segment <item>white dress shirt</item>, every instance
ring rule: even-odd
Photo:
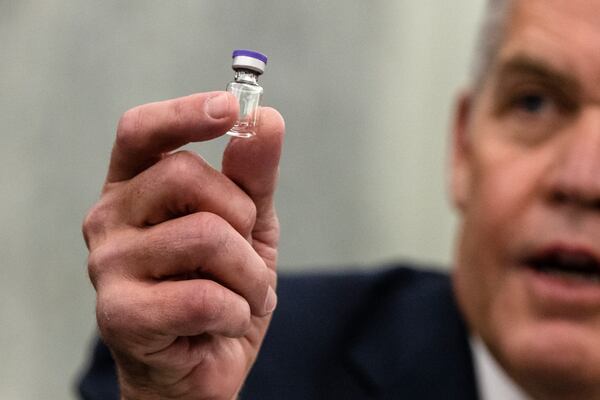
[[[519,387],[516,384],[504,371],[492,356],[483,342],[479,337],[471,337],[470,341],[473,357],[477,386],[478,384],[479,395],[481,400],[530,400],[531,398]]]

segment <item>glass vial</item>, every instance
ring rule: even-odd
[[[235,50],[232,55],[233,60],[232,64],[232,68],[235,72],[233,81],[228,84],[226,90],[234,95],[238,99],[239,105],[239,116],[231,130],[227,133],[233,136],[247,138],[255,135],[259,121],[259,111],[260,101],[263,93],[263,89],[258,83],[258,78],[264,71],[267,61],[267,57],[260,53],[248,50]]]

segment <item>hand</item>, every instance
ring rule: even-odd
[[[279,228],[273,202],[284,130],[283,118],[273,109],[263,107],[258,135],[250,139],[232,139],[224,152],[221,173],[193,153],[175,150],[187,143],[212,139],[224,133],[232,126],[238,111],[236,98],[224,92],[211,92],[137,107],[125,113],[119,123],[107,177],[100,200],[90,211],[83,224],[84,237],[90,251],[88,263],[90,278],[97,292],[97,319],[101,335],[116,360],[122,399],[235,399],[256,357],[275,305],[276,263]]]

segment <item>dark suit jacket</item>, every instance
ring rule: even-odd
[[[242,391],[241,399],[274,399],[292,400],[321,399],[477,399],[477,392],[467,332],[457,309],[448,276],[396,266],[373,273],[316,274],[280,277],[278,289],[279,303],[258,359]],[[81,380],[79,390],[84,399],[118,399],[118,390],[113,362],[107,349],[99,342],[95,348],[90,367]]]

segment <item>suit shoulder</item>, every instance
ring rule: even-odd
[[[365,302],[374,296],[380,298],[388,292],[399,293],[406,295],[413,293],[430,294],[437,291],[447,291],[450,284],[449,278],[447,274],[431,269],[417,268],[407,264],[392,264],[369,270],[335,271],[285,274],[280,275],[278,286],[279,304],[279,310],[285,312],[290,308],[297,311],[315,306],[320,308],[340,306],[347,309]]]
[[[349,349],[368,331],[378,331],[385,338],[388,331],[395,335],[395,328],[391,330],[385,325],[387,320],[395,325],[394,319],[399,318],[396,325],[402,325],[402,320],[411,318],[412,310],[418,303],[432,303],[431,296],[443,303],[449,291],[449,277],[443,273],[422,270],[403,264],[385,266],[374,270],[288,274],[280,274],[278,286],[278,304],[257,361],[246,384],[246,392],[257,398],[327,398],[322,395],[330,389],[330,381],[342,379],[347,383],[344,390],[361,392],[359,382],[354,379],[348,363]]]
[[[331,272],[302,274],[285,274],[281,276],[278,285],[278,303],[266,339],[266,348],[279,351],[293,343],[312,343],[314,350],[326,353],[350,337],[348,329],[354,332],[382,311],[393,309],[399,305],[408,312],[416,303],[436,301],[444,302],[450,291],[449,277],[442,273],[413,268],[403,264],[384,266],[372,271]]]

